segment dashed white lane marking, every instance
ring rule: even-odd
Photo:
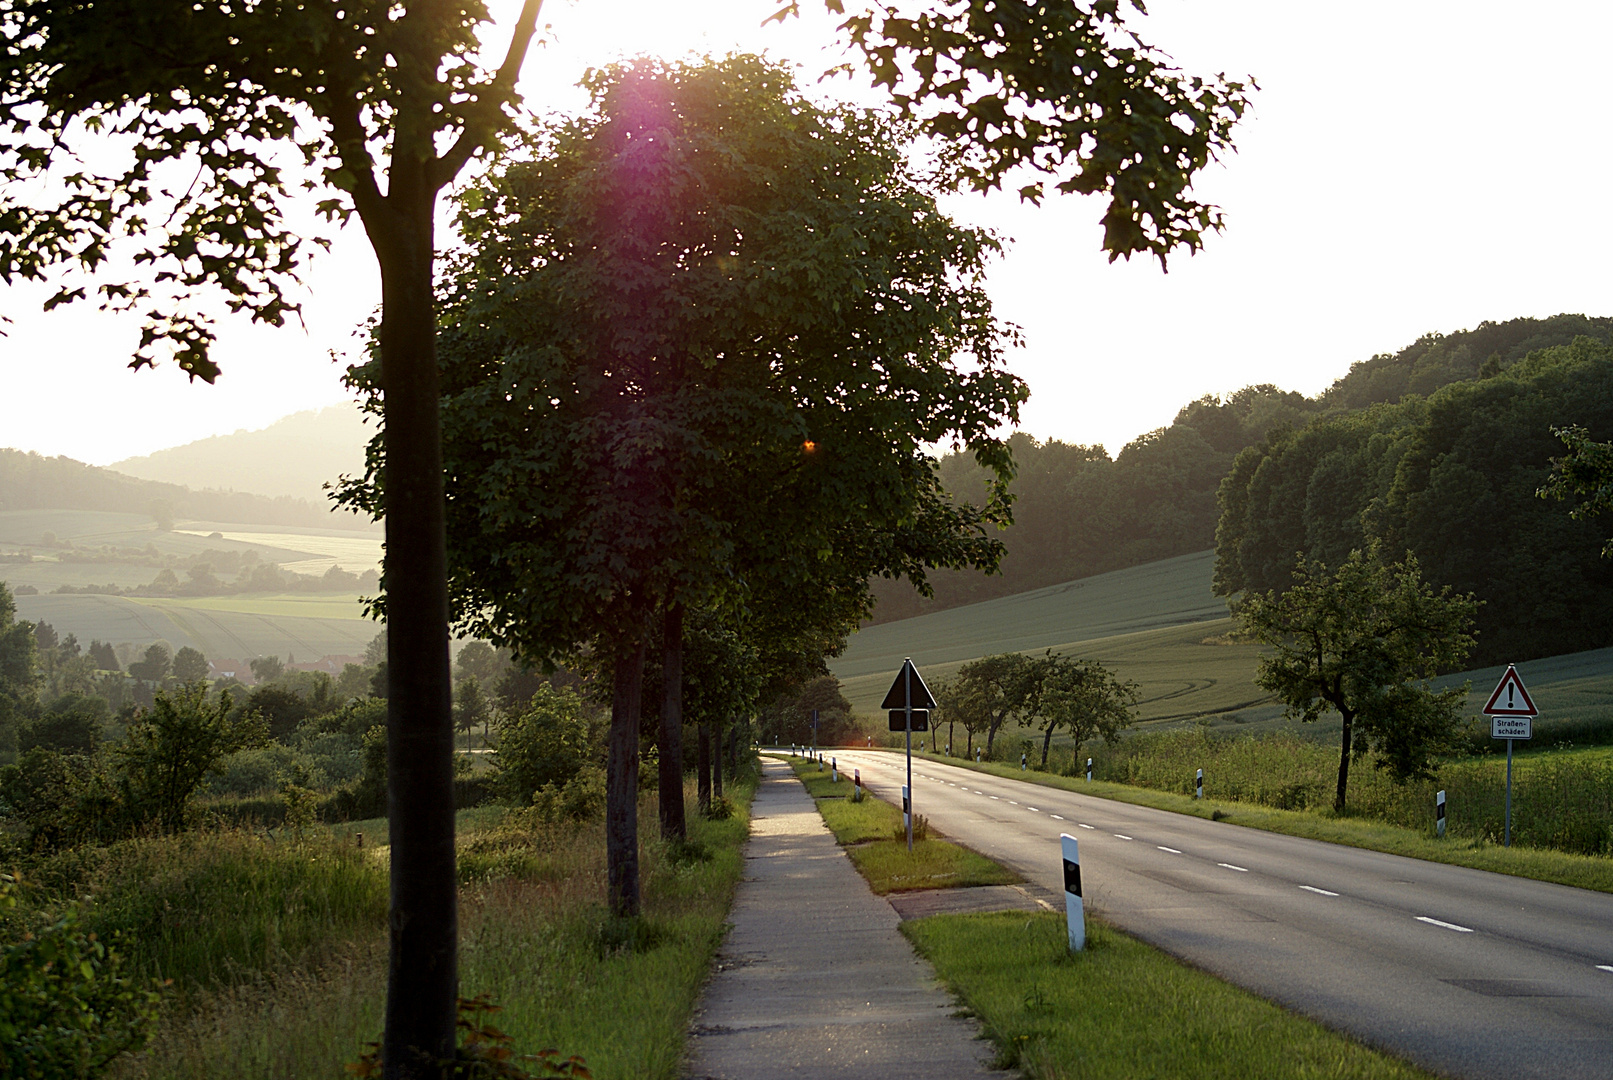
[[[1079,827],[1090,830],[1094,829],[1094,827],[1090,825],[1083,823],[1077,823]]]
[[[1339,893],[1307,885],[1300,885],[1299,889],[1312,892],[1321,895],[1332,897],[1337,897]]]
[[[1246,868],[1222,862],[1217,864],[1218,866],[1232,870],[1237,872],[1241,872],[1245,873],[1249,872]]]
[[[1050,814],[1050,818],[1057,820],[1067,820],[1060,815],[1054,814]]]
[[[989,796],[992,800],[997,801],[1001,801],[999,797],[995,796]]]
[[[1014,800],[1007,800],[1010,804],[1015,805],[1020,805]]]
[[[974,789],[974,793],[983,795],[985,794],[984,792],[977,789]]]
[[[1613,965],[1595,965],[1597,969],[1609,972],[1613,972]]]
[[[1471,933],[1473,929],[1429,917],[1418,916],[1415,920],[1420,921],[1436,926],[1458,932]]]
[[[1037,808],[1028,805],[1024,808],[1033,812],[1042,812]]]
[[[1157,849],[1165,852],[1177,854],[1182,854],[1180,850],[1164,846],[1156,845]]]
[[[1133,839],[1132,837],[1121,834],[1112,834],[1117,838],[1129,841]]]

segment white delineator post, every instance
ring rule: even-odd
[[[1027,771],[1027,755],[1022,751],[1021,760],[1021,771]]]
[[[1443,789],[1436,793],[1436,834],[1442,837],[1446,830],[1446,793]]]
[[[831,758],[831,775],[832,783],[838,784],[837,759],[832,757]]]
[[[1085,941],[1084,914],[1077,838],[1061,833],[1061,847],[1069,949],[1073,952],[1083,950]]]
[[[1093,760],[1090,756],[1086,761],[1086,780],[1090,783],[1092,779]]]
[[[1203,796],[1203,770],[1201,768],[1196,771],[1195,790],[1195,798],[1200,800]]]
[[[901,788],[902,796],[902,805],[904,825],[907,834],[909,850],[911,850],[912,838],[912,824],[909,788],[905,785]]]
[[[858,797],[856,801],[860,800],[862,789],[860,777],[860,769],[854,769],[854,781],[855,793]]]

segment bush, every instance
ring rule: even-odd
[[[596,766],[584,765],[561,786],[551,782],[538,789],[532,796],[532,812],[538,820],[547,823],[591,820],[604,812],[606,781],[604,770]]]
[[[277,742],[264,746],[241,750],[227,757],[219,764],[217,772],[206,780],[200,791],[210,795],[247,797],[278,791],[282,783],[299,771],[309,778],[309,786],[324,787],[327,781],[323,771],[302,752]]]
[[[588,726],[582,701],[574,691],[546,685],[539,687],[525,711],[502,718],[497,726],[496,785],[502,799],[520,805],[528,804],[541,789],[551,786],[561,790],[581,771],[589,756]]]
[[[0,1076],[45,1080],[79,1080],[100,1075],[118,1055],[142,1047],[155,1020],[159,996],[153,986],[143,987],[123,973],[123,959],[113,947],[81,927],[78,908],[73,907],[14,942],[0,947]],[[10,875],[0,875],[0,912],[9,912],[17,906],[17,883]]]

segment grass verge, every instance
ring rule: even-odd
[[[655,797],[649,792],[639,808],[644,917],[626,924],[611,920],[605,907],[604,823],[545,824],[524,813],[482,808],[461,814],[459,846],[461,878],[460,979],[463,996],[489,993],[502,1010],[492,1021],[514,1037],[518,1053],[553,1048],[583,1056],[597,1080],[673,1080],[679,1075],[687,1023],[721,937],[741,863],[753,781],[728,789],[737,811],[729,820],[711,821],[690,815],[688,844],[668,845],[655,836]],[[380,917],[374,919],[366,870],[358,923],[329,919],[316,949],[293,950],[254,946],[249,965],[230,963],[224,979],[202,964],[187,993],[173,1000],[148,1050],[118,1062],[116,1080],[200,1080],[217,1076],[249,1078],[337,1076],[381,1032],[386,980],[384,897],[385,847],[366,845],[362,855],[379,867]],[[328,857],[321,845],[308,870],[287,884],[283,901],[317,904],[311,894],[336,888],[320,868]],[[208,849],[176,845],[168,857],[178,878],[206,878],[212,871],[190,865]],[[148,942],[134,937],[130,950],[140,957]],[[222,919],[232,910],[227,898],[216,897]],[[175,892],[154,899],[158,910]],[[231,843],[263,842],[245,835]]]
[[[1481,837],[1439,839],[1425,832],[1362,817],[1333,815],[1330,811],[1294,811],[1226,800],[1207,799],[1122,784],[1032,771],[1023,773],[1014,765],[973,761],[925,753],[923,758],[1008,779],[1020,780],[1048,787],[1301,837],[1605,892],[1613,892],[1613,857],[1578,855],[1546,849],[1499,846]]]
[[[905,839],[895,839],[903,824],[899,808],[867,794],[860,802],[851,800],[852,783],[843,774],[839,784],[833,783],[828,772],[819,773],[814,763],[798,759],[791,764],[798,778],[802,779],[826,823],[876,895],[915,890],[1019,883],[1021,877],[970,849],[932,835],[916,836],[912,852],[908,852]],[[934,833],[927,825],[920,831]]]
[[[1089,920],[1086,951],[1073,955],[1067,950],[1063,917],[1052,914],[999,913],[982,915],[942,915],[902,923],[902,931],[982,1023],[997,1047],[1000,1067],[1021,1069],[1032,1080],[1153,1078],[1157,1080],[1238,1080],[1271,1077],[1340,1080],[1411,1080],[1431,1075],[1194,969],[1102,923]]]

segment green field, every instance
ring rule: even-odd
[[[215,659],[291,654],[305,661],[328,655],[360,655],[379,628],[365,617],[357,594],[307,593],[171,598],[54,594],[56,587],[115,584],[124,588],[151,582],[161,567],[121,561],[74,562],[64,542],[79,550],[154,548],[159,554],[185,557],[211,550],[254,552],[259,560],[299,573],[321,573],[333,564],[355,573],[374,567],[381,553],[379,532],[230,525],[222,522],[181,521],[172,532],[158,530],[151,516],[89,511],[0,511],[0,553],[18,552],[32,557],[28,562],[0,562],[0,580],[12,587],[33,586],[39,594],[17,596],[19,618],[48,621],[62,634],[74,633],[82,643],[97,640],[140,647],[162,639],[175,648],[188,645]],[[45,534],[52,534],[57,546],[46,546]]]
[[[1139,722],[1144,727],[1174,727],[1196,722],[1250,732],[1295,727],[1305,737],[1336,739],[1339,725],[1335,716],[1301,728],[1282,718],[1282,709],[1254,683],[1260,647],[1226,641],[1233,624],[1223,601],[1211,592],[1212,553],[1204,552],[914,618],[865,628],[853,636],[845,654],[830,665],[858,712],[874,714],[904,656],[911,656],[928,679],[947,677],[973,658],[1014,650],[1036,655],[1047,648],[1102,662],[1140,685]],[[1613,722],[1613,649],[1600,649],[1519,663],[1518,667],[1541,713],[1537,746],[1551,745],[1554,729]],[[1505,668],[1489,667],[1442,678],[1441,685],[1471,680],[1470,709],[1476,715]],[[1014,747],[1035,732],[1010,729],[999,735]]]

